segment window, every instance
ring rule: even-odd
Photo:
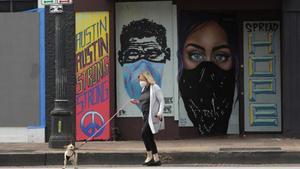
[[[32,9],[37,8],[37,0],[0,0],[0,12],[19,12],[28,10]]]

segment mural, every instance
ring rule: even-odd
[[[280,57],[280,23],[277,21],[249,21],[243,23],[244,29],[244,78],[245,86],[244,84],[245,118],[245,131],[281,131],[281,102]]]
[[[76,140],[83,140],[88,138],[100,129],[101,129],[94,138],[94,140],[105,140],[110,138],[110,125],[102,126],[110,117],[109,102],[110,104],[109,97],[109,12],[80,12],[76,14],[76,57],[75,55],[76,63],[76,78],[77,82],[76,87]]]
[[[116,39],[118,55],[117,58],[117,93],[118,95],[117,100],[118,108],[131,98],[139,99],[141,92],[141,88],[138,79],[138,75],[144,71],[150,71],[156,82],[163,90],[165,97],[166,106],[164,111],[165,115],[174,115],[174,84],[176,72],[173,67],[176,64],[172,55],[174,50],[172,41],[173,39],[173,9],[172,2],[163,2],[159,5],[155,2],[128,2],[124,3],[117,3],[116,8]],[[127,106],[119,117],[139,117],[142,115],[138,107],[134,105]]]
[[[121,49],[118,54],[119,55],[118,60],[122,67],[125,88],[127,93],[130,98],[139,99],[141,92],[141,88],[137,77],[141,73],[145,71],[149,71],[153,76],[157,84],[161,87],[161,80],[163,77],[163,71],[164,65],[168,59],[170,61],[170,49],[166,43],[166,30],[164,26],[156,23],[147,19],[140,19],[142,20],[133,21],[128,24],[123,26],[120,38],[121,44]]]
[[[187,122],[190,121],[200,135],[208,135],[227,134],[229,122],[231,116],[238,116],[236,111],[232,113],[233,107],[238,104],[237,97],[234,97],[237,86],[238,74],[237,35],[237,25],[234,18],[226,15],[211,15],[193,12],[182,12],[180,18],[181,20],[180,27],[179,56],[178,54],[179,66],[179,73],[178,80],[181,97],[185,111],[180,111],[180,122],[181,126],[192,126]],[[237,120],[233,122],[235,131],[238,131],[238,118],[234,118]]]

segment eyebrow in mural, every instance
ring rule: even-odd
[[[220,49],[226,48],[231,49],[231,47],[229,45],[226,44],[222,45],[216,46],[212,48],[212,51],[216,51]],[[184,47],[186,48],[190,46],[200,49],[204,51],[205,51],[205,48],[199,45],[192,43],[188,44]]]

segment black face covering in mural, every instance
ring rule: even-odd
[[[179,86],[180,90],[187,113],[194,126],[201,135],[216,134],[226,134],[228,126],[228,123],[232,109],[233,100],[234,94],[235,82],[234,78],[235,76],[234,69],[227,71],[222,70],[216,65],[210,62],[201,62],[196,68],[191,70],[183,69],[181,77],[179,81]]]

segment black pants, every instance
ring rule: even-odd
[[[152,151],[153,154],[156,154],[157,152],[157,147],[154,140],[154,136],[152,132],[151,131],[149,124],[147,120],[145,120],[144,123],[142,130],[142,138],[145,145],[147,151]]]

